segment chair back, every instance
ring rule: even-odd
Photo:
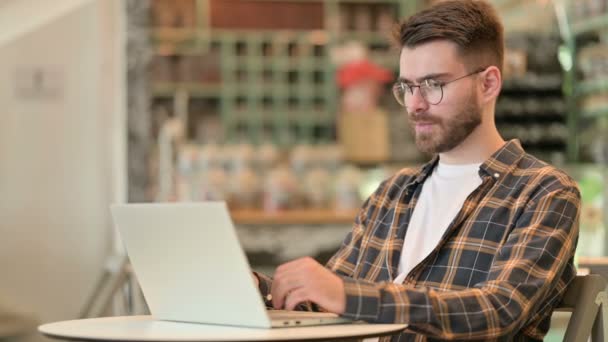
[[[608,299],[606,292],[607,281],[602,276],[595,274],[589,274],[591,275],[577,276],[568,287],[561,303],[555,310],[560,311],[572,312],[566,331],[564,342],[574,342],[587,341],[591,335],[593,341],[604,341],[604,336],[608,337],[605,331],[608,327],[604,320],[608,318],[602,312],[606,309]]]

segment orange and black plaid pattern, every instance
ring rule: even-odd
[[[398,341],[466,340],[529,341],[542,340],[549,327],[551,313],[562,297],[566,287],[576,275],[573,258],[578,236],[578,220],[580,205],[580,194],[575,182],[563,172],[525,153],[517,141],[510,141],[480,166],[481,185],[470,195],[433,252],[409,273],[403,284],[394,284],[402,248],[417,248],[403,245],[405,234],[424,181],[431,173],[437,162],[437,157],[419,169],[404,169],[382,183],[375,193],[368,198],[339,250],[326,265],[344,279],[346,293],[346,317],[378,323],[408,323],[408,329],[391,339]],[[271,278],[261,277],[260,290],[269,291]]]

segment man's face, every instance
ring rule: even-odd
[[[438,104],[429,103],[421,94],[418,87],[412,87],[414,94],[407,99],[405,104],[407,109],[409,122],[413,132],[418,149],[423,152],[432,154],[447,152],[455,148],[461,143],[481,124],[482,118],[481,106],[478,101],[476,79],[477,74],[449,83],[436,89],[444,94]],[[413,48],[403,47],[400,58],[400,79],[411,85],[424,84],[426,79],[430,81],[426,84],[440,85],[468,74],[473,71],[466,68],[457,52],[456,44],[445,41],[434,41]]]

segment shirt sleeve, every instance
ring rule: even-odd
[[[346,301],[345,317],[381,323],[407,323],[410,329],[439,339],[486,339],[510,335],[518,332],[538,308],[552,289],[556,289],[564,272],[569,272],[573,275],[566,281],[571,281],[575,273],[572,261],[577,242],[580,195],[575,185],[562,187],[532,199],[523,211],[502,247],[498,251],[493,261],[487,281],[468,289],[456,291],[438,291],[427,288],[414,288],[410,286],[385,282],[375,283],[351,278],[350,273],[353,268],[354,256],[358,253],[356,239],[360,238],[357,230],[353,232],[352,242],[342,249],[333,261],[333,265],[342,276],[345,285]],[[567,284],[561,284],[561,296]]]
[[[257,278],[259,282],[259,286],[258,286],[266,307],[268,308],[272,308],[272,302],[270,299],[269,295],[271,291],[272,279],[272,278],[268,276],[258,272],[253,272]]]
[[[373,195],[366,200],[354,221],[353,228],[346,236],[337,252],[331,258],[326,265],[327,268],[339,275],[350,277],[354,276],[355,267],[359,262],[360,248],[364,233],[368,220],[368,216],[371,215],[370,204],[373,200],[371,199],[376,195]]]

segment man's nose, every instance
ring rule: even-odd
[[[419,87],[417,87],[412,89],[412,93],[407,100],[406,104],[406,108],[407,108],[409,112],[414,112],[426,111],[428,108],[428,103],[422,95],[422,93]]]

